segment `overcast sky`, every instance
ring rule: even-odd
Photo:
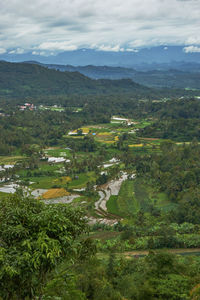
[[[109,51],[136,51],[141,47],[147,46],[168,45],[187,45],[186,51],[192,52],[196,52],[200,51],[200,0],[88,0],[1,0],[0,7],[0,53],[13,52],[21,53],[30,50],[34,53],[47,54],[54,54],[59,51],[72,50],[80,48],[88,48],[99,49]]]

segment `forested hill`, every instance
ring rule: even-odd
[[[38,64],[46,67],[50,69],[57,69],[55,70],[74,72],[76,71],[92,79],[104,79],[117,80],[121,79],[128,78],[139,84],[154,88],[182,88],[199,89],[200,81],[200,64],[188,63],[176,63],[176,62],[169,64],[151,64],[149,65],[145,64],[133,67],[136,69],[130,68],[119,67],[105,66],[96,66],[92,65],[84,66],[60,65],[54,64],[42,64],[34,61],[28,63]]]
[[[17,98],[20,97],[31,96],[38,97],[36,96],[81,94],[107,94],[130,93],[134,95],[139,95],[141,96],[153,93],[155,96],[156,91],[138,84],[129,79],[115,80],[93,80],[77,72],[62,72],[55,70],[51,70],[39,65],[22,63],[10,63],[2,61],[0,63],[0,96],[12,98],[13,97]]]

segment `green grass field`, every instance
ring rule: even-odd
[[[78,174],[78,178],[71,181],[68,185],[68,186],[70,189],[77,188],[82,188],[86,187],[87,182],[93,182],[91,181],[95,182],[96,178],[94,172],[87,172],[89,173],[84,173]]]
[[[8,197],[10,195],[8,193],[0,192],[0,199],[3,199]]]
[[[117,200],[118,196],[114,195],[112,195],[107,202],[106,207],[107,205],[107,211],[110,213],[115,214],[120,216],[120,212],[118,208]]]
[[[154,187],[144,182],[140,179],[133,180],[127,180],[123,182],[118,196],[111,196],[107,204],[108,213],[112,213],[120,216],[127,217],[136,214],[141,208],[144,212],[148,212],[152,205],[162,210],[168,211],[174,208],[174,204],[169,201],[166,194],[162,192],[158,192]]]
[[[17,156],[0,156],[0,165],[5,164],[15,164],[17,161],[27,159],[27,157],[19,155],[15,155]]]
[[[43,151],[45,151],[47,155],[54,157],[62,157],[63,155],[64,153],[66,158],[70,158],[72,155],[70,150],[63,148],[55,148],[53,149],[47,149]]]
[[[55,186],[56,185],[55,180],[58,178],[51,176],[53,177],[43,176],[41,177],[33,177],[29,178],[30,182],[35,182],[30,186],[34,189],[49,189]],[[62,186],[61,184],[58,185]]]
[[[141,120],[138,122],[139,123],[135,125],[135,128],[143,128],[147,126],[151,125],[152,121],[148,120],[147,120],[143,119],[145,120]]]
[[[123,182],[118,196],[117,201],[118,208],[120,212],[121,213],[125,215],[129,215],[134,213],[138,211],[139,207],[137,200],[135,198],[134,185],[134,181],[130,180],[125,180],[127,181]]]
[[[95,172],[87,172],[89,173],[84,173],[78,174],[78,178],[73,180],[67,184],[65,182],[63,183],[61,179],[59,182],[59,178],[61,177],[53,176],[41,176],[29,177],[29,181],[32,182],[31,187],[35,189],[49,189],[56,186],[72,189],[77,188],[85,188],[88,181],[94,181],[94,183],[96,179],[94,173]]]

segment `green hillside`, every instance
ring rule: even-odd
[[[0,96],[15,97],[33,96],[35,97],[43,95],[55,95],[86,94],[99,94],[128,93],[135,93],[141,95],[152,90],[148,88],[135,83],[129,79],[115,80],[117,81],[109,80],[93,80],[77,72],[62,72],[55,70],[51,70],[41,66],[33,64],[19,63],[10,63],[2,61],[0,64]]]

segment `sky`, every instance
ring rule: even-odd
[[[141,48],[162,45],[184,45],[184,52],[200,52],[200,0],[88,0],[1,0],[0,7],[0,54],[7,53],[16,53],[21,54],[30,50],[33,54],[48,55],[54,55],[60,52],[79,49],[80,48],[88,48],[107,51],[133,51],[137,52]]]

